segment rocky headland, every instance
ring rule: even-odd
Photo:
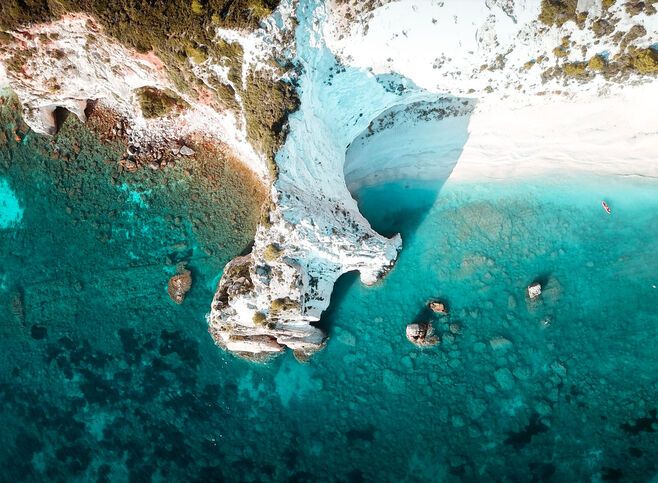
[[[0,49],[0,83],[11,88],[21,100],[25,122],[37,132],[53,135],[69,113],[94,125],[103,137],[120,140],[126,148],[119,165],[129,173],[146,167],[157,170],[181,163],[203,143],[214,143],[248,166],[269,189],[269,198],[250,253],[227,264],[208,315],[209,331],[219,346],[248,359],[262,361],[289,348],[303,361],[325,345],[327,334],[317,325],[328,306],[335,281],[344,273],[358,271],[363,284],[376,284],[393,266],[404,241],[398,235],[388,239],[375,231],[360,213],[354,195],[362,186],[408,177],[442,182],[448,179],[496,179],[571,171],[658,177],[656,163],[640,163],[656,145],[658,99],[655,76],[658,71],[658,16],[650,2],[584,1],[374,2],[285,0],[276,5],[256,1],[231,10],[199,2],[179,4],[169,12],[144,12],[144,20],[119,6],[117,12],[98,11],[88,5],[70,5],[63,11],[47,8],[5,16]],[[111,21],[124,15],[141,25],[144,37],[138,36],[132,27]],[[148,17],[168,24],[166,35],[159,36]]]

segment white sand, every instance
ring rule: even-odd
[[[611,175],[649,177],[658,179],[658,91],[656,83],[619,89],[603,98],[595,95],[574,98],[536,97],[525,104],[484,100],[470,119],[469,138],[451,176],[452,179],[480,178],[503,179],[553,172],[557,174],[572,171]]]

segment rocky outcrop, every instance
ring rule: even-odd
[[[190,290],[192,283],[192,276],[191,271],[184,268],[185,267],[180,267],[177,274],[171,277],[168,282],[168,294],[173,301],[178,304],[182,304],[188,291]]]
[[[406,326],[406,338],[412,343],[420,347],[430,347],[440,343],[439,337],[435,335],[433,327],[431,323],[413,323]]]
[[[343,208],[338,203],[327,207],[317,203],[315,208],[326,208],[313,217],[296,225],[285,219],[278,207],[271,211],[267,222],[259,227],[254,248],[251,254],[234,260],[226,267],[213,302],[208,319],[210,333],[219,346],[248,359],[261,360],[289,348],[294,351],[297,358],[304,359],[324,347],[326,334],[316,325],[328,305],[333,285],[341,274],[355,270],[361,272],[361,280],[368,285],[374,283],[391,270],[401,244],[400,236],[389,240],[374,232],[356,210]],[[278,241],[281,251],[275,258],[266,255],[272,239]]]
[[[438,301],[431,301],[428,305],[429,308],[435,313],[443,314],[447,314],[448,313],[448,309],[446,304],[442,302]]]
[[[530,300],[534,300],[538,298],[541,294],[542,292],[542,288],[540,283],[536,282],[527,287],[527,294]]]

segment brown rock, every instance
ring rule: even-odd
[[[168,286],[168,294],[173,301],[178,304],[182,304],[188,291],[190,290],[192,282],[191,272],[183,268],[180,272],[169,279]]]
[[[406,326],[406,336],[409,341],[420,347],[426,347],[433,346],[439,343],[440,339],[434,333],[433,327],[431,323],[413,323]]]
[[[448,309],[446,304],[442,302],[438,301],[431,301],[428,305],[431,310],[436,313],[446,314],[448,313]]]

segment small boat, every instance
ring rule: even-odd
[[[611,210],[607,203],[604,201],[602,201],[602,206],[605,211],[609,214],[611,214]]]

